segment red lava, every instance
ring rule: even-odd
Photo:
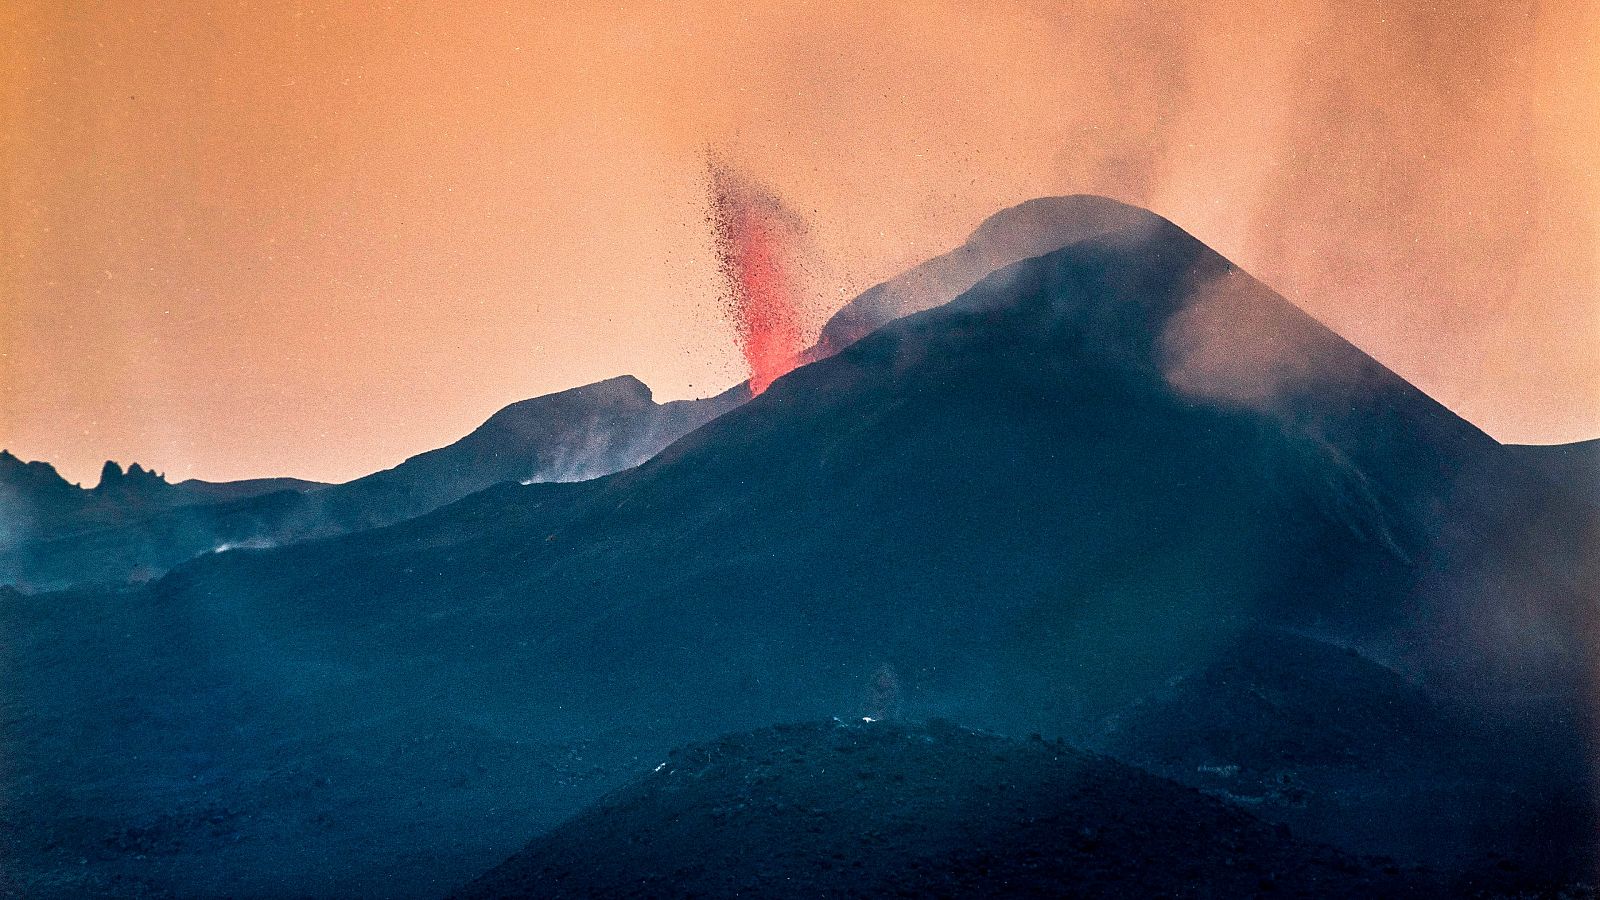
[[[805,348],[797,253],[805,234],[805,224],[774,192],[712,156],[710,161],[710,220],[720,273],[725,283],[724,305],[736,325],[738,342],[749,367],[751,395],[759,395],[775,380],[795,368]]]

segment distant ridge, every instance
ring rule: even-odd
[[[678,438],[748,399],[749,391],[742,383],[711,398],[656,403],[649,387],[633,375],[624,375],[505,406],[467,435],[450,445],[411,457],[395,467],[321,490],[312,498],[332,520],[346,527],[367,527],[408,519],[501,482],[569,482],[589,479],[637,466]]]
[[[126,469],[108,460],[94,489],[70,485],[48,463],[24,463],[8,453],[0,453],[0,510],[10,518],[9,527],[0,530],[0,584],[38,590],[148,580],[191,558],[220,549],[261,548],[391,524],[432,510],[490,486],[508,481],[563,482],[590,478],[638,465],[675,439],[749,398],[748,388],[741,383],[712,398],[655,403],[649,388],[634,376],[626,375],[510,404],[457,442],[410,458],[392,468],[336,486],[280,477],[216,483],[192,480],[175,484],[136,463]]]
[[[103,464],[98,481],[93,487],[83,487],[67,481],[50,463],[41,461],[24,462],[8,450],[0,449],[0,485],[29,494],[79,498],[139,495],[141,499],[183,503],[220,499],[240,499],[281,490],[307,491],[325,487],[324,483],[294,478],[260,478],[218,482],[195,479],[172,483],[162,474],[133,461],[126,470],[117,462],[109,459]]]

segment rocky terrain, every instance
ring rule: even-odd
[[[459,900],[507,898],[796,897],[1444,897],[1437,877],[1384,860],[1362,859],[1299,840],[1286,828],[1268,826],[1235,807],[1122,764],[1037,738],[1019,741],[962,729],[941,720],[922,726],[858,720],[764,728],[674,750],[656,769],[543,836],[454,895]]]

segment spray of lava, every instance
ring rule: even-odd
[[[773,191],[734,168],[713,153],[708,155],[710,201],[708,216],[724,290],[723,306],[736,325],[738,342],[749,367],[751,395],[757,395],[797,365],[804,350],[806,324],[802,300],[802,250],[806,237],[805,223]]]

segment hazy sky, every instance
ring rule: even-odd
[[[699,3],[50,2],[7,0],[0,8],[0,445],[88,480],[106,457],[146,463],[176,476],[350,478],[455,438],[510,401],[630,371],[668,398],[710,394],[744,377],[732,326],[724,319],[706,206],[708,146],[804,217],[816,260],[807,288],[818,311],[959,241],[986,214],[1036,195],[1095,191],[1148,206],[1176,221],[1501,440],[1554,441],[1600,436],[1600,5],[1588,0],[1531,3],[1273,0],[1266,2]]]

